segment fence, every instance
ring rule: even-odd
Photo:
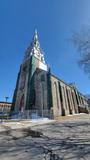
[[[25,110],[23,111],[19,111],[17,112],[13,111],[10,116],[10,112],[5,111],[1,112],[0,113],[0,118],[1,120],[5,119],[9,120],[7,119],[17,119],[17,120],[21,119],[25,120],[23,119],[45,119],[45,118],[49,119],[53,119],[53,114],[51,110]]]

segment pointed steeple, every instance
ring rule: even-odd
[[[36,48],[40,49],[40,44],[38,38],[38,36],[37,29],[35,29],[33,40],[32,43],[34,48],[35,46]]]
[[[34,40],[38,40],[38,36],[37,29],[35,29],[34,38]]]
[[[44,63],[45,63],[44,57],[41,47],[40,49],[40,44],[38,39],[38,35],[37,30],[36,28],[35,30],[32,42],[29,47],[28,47],[26,51],[24,60],[28,59],[29,58],[33,55],[37,58]]]

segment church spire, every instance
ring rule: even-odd
[[[33,55],[34,56],[44,63],[45,63],[44,56],[44,55],[41,48],[40,49],[40,44],[38,39],[38,35],[37,30],[36,28],[35,30],[32,42],[29,47],[28,47],[26,51],[24,60],[28,59],[29,58]]]
[[[38,40],[38,36],[37,29],[35,29],[34,38],[34,39]]]
[[[40,49],[40,44],[38,38],[38,36],[37,29],[35,29],[33,40],[32,42],[33,46]]]

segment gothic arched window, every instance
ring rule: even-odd
[[[55,91],[56,97],[56,101],[58,109],[59,109],[59,105],[58,94],[58,90],[56,82],[54,82]]]
[[[23,111],[24,107],[24,93],[21,98],[20,103],[19,110],[22,111]]]

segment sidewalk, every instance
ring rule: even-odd
[[[56,119],[54,120],[61,121],[71,120],[72,118],[72,120],[75,119],[73,120],[78,119],[82,119],[82,117],[86,119],[89,117],[90,119],[90,114],[82,113],[77,113],[79,114],[75,114],[64,116],[56,117]]]

